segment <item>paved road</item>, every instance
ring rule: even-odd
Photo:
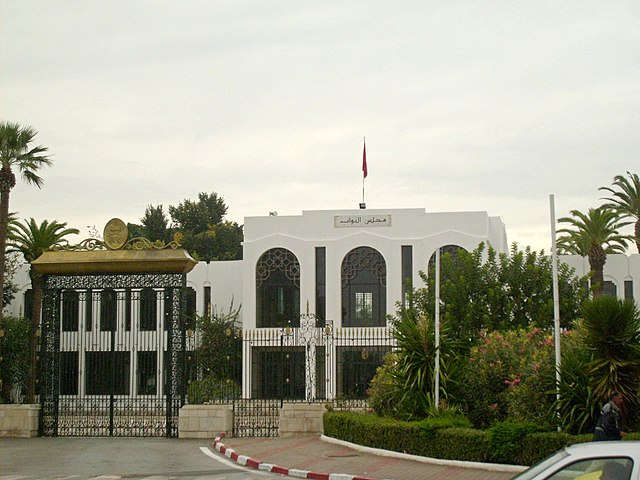
[[[0,438],[0,480],[270,480],[279,476],[260,470],[246,469],[212,449],[212,440],[135,438],[90,438],[58,437],[24,439]],[[341,473],[377,479],[414,480],[510,480],[516,473],[484,468],[427,463],[414,460],[377,455],[322,440],[317,436],[279,438],[233,438],[223,439],[226,445],[237,453],[262,462],[297,470],[324,473]]]
[[[247,480],[252,479],[268,480],[275,475],[254,470],[247,470],[211,451],[211,441],[137,438],[59,438],[0,438],[0,480],[86,480],[90,479],[111,480],[127,479],[174,480]]]

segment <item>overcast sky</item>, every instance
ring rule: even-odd
[[[95,225],[100,232],[111,217],[138,223],[148,204],[174,205],[201,192],[218,192],[229,206],[228,219],[243,223],[243,217],[268,214],[297,215],[303,210],[357,208],[362,196],[362,145],[366,135],[369,174],[365,186],[367,208],[424,208],[428,211],[484,211],[504,219],[509,242],[550,251],[549,193],[555,195],[557,217],[601,204],[598,187],[610,185],[614,175],[639,171],[640,133],[640,1],[625,1],[313,1],[104,1],[0,0],[0,119],[32,126],[38,131],[37,143],[48,146],[55,164],[41,172],[45,182],[41,191],[20,181],[12,193],[10,209],[21,217],[65,221],[88,235],[87,225]]]

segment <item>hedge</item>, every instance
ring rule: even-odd
[[[531,465],[543,459],[567,445],[591,441],[591,435],[572,435],[556,432],[540,432],[534,425],[509,422],[498,423],[486,431],[469,428],[468,421],[461,417],[430,419],[414,422],[401,421],[366,413],[328,411],[324,415],[324,435],[361,445],[428,457],[455,460],[523,465]],[[640,435],[635,433],[627,435],[627,439],[639,439]]]

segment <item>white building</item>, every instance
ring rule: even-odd
[[[251,371],[251,375],[243,375],[243,395],[252,397],[285,396],[304,398],[326,398],[363,395],[368,382],[391,345],[386,316],[395,312],[409,282],[415,286],[421,286],[420,271],[426,270],[429,261],[439,247],[473,250],[483,241],[501,253],[508,250],[504,223],[500,218],[490,216],[485,212],[428,213],[423,209],[306,211],[296,216],[245,217],[243,260],[239,262],[215,262],[198,265],[188,276],[188,282],[198,293],[198,309],[202,311],[210,301],[219,310],[227,311],[232,299],[236,306],[242,305],[244,371]]]

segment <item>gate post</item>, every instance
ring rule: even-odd
[[[50,277],[45,277],[43,282],[45,286],[43,294],[41,333],[40,341],[39,382],[40,409],[39,416],[39,436],[58,436],[59,396],[59,360],[60,338],[60,320],[58,310],[59,290],[50,287]]]

